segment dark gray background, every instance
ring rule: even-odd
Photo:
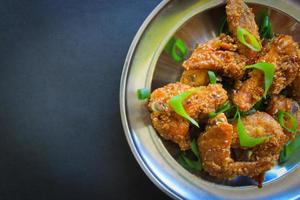
[[[127,144],[121,124],[119,112],[119,82],[124,61],[130,44],[135,34],[145,18],[160,1],[156,0],[40,0],[33,1],[26,0],[0,0],[0,199],[26,199],[30,200],[57,199],[164,199],[168,197],[154,186],[142,171],[133,157]]]

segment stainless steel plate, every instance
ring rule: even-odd
[[[300,181],[297,177],[300,173],[297,167],[300,160],[300,153],[283,166],[277,166],[267,173],[263,189],[257,189],[248,178],[240,178],[224,182],[217,182],[206,175],[198,177],[183,169],[174,159],[172,155],[176,154],[177,149],[170,143],[164,141],[157,135],[150,122],[148,114],[143,102],[136,99],[136,90],[145,87],[154,89],[168,83],[177,81],[182,70],[180,64],[174,62],[162,52],[165,45],[173,34],[185,41],[191,52],[196,44],[216,37],[221,18],[225,15],[224,6],[224,1],[220,0],[174,0],[172,1],[163,1],[148,17],[138,32],[129,50],[122,76],[120,91],[120,106],[123,124],[126,136],[133,153],[144,171],[156,185],[172,197],[180,199],[205,199],[209,198],[218,199],[300,199]],[[270,14],[274,32],[292,35],[300,43],[300,1],[268,0],[263,1],[253,0],[247,2],[254,8],[254,12],[258,13],[264,10]]]

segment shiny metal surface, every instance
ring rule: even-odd
[[[191,52],[197,43],[206,41],[216,36],[221,18],[225,15],[224,8],[224,0],[191,0],[185,1],[179,0],[163,1],[148,17],[137,34],[129,50],[123,71],[120,89],[120,106],[123,125],[128,142],[137,160],[145,172],[156,185],[172,197],[179,199],[282,199],[295,199],[300,198],[300,180],[296,177],[300,176],[300,171],[297,167],[300,160],[300,153],[283,166],[277,166],[267,173],[263,189],[256,189],[247,178],[241,178],[230,181],[217,183],[211,178],[206,176],[198,177],[185,170],[171,157],[177,150],[174,146],[160,139],[151,125],[148,114],[143,102],[137,100],[135,93],[137,89],[146,87],[154,89],[164,84],[178,80],[181,72],[181,66],[162,53],[163,48],[171,36],[175,35],[183,39]],[[249,5],[254,8],[254,12],[258,13],[263,10],[267,10],[271,17],[275,33],[285,33],[291,35],[300,43],[300,1],[268,0],[251,0]]]

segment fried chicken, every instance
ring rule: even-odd
[[[267,160],[261,160],[250,162],[235,162],[231,157],[231,151],[230,151],[232,140],[233,130],[233,126],[227,122],[226,116],[224,114],[220,114],[215,118],[210,120],[207,127],[205,132],[198,138],[198,145],[204,170],[208,172],[211,175],[220,178],[232,178],[236,176],[245,176],[254,177],[270,169],[273,165],[273,163]]]
[[[226,10],[229,29],[232,34],[234,39],[238,42],[237,35],[237,31],[238,27],[244,28],[245,29],[255,37],[260,44],[260,38],[258,30],[258,27],[255,21],[255,17],[253,13],[251,8],[250,8],[245,4],[243,0],[227,0]],[[257,52],[253,51],[244,45],[239,42],[238,43],[238,47],[239,53],[246,56],[250,61],[251,62],[257,58],[258,54]]]
[[[180,83],[173,83],[157,89],[152,92],[148,105],[148,108],[151,113],[151,118],[153,126],[162,137],[168,140],[171,140],[179,145],[179,147],[183,150],[189,149],[190,143],[189,132],[188,134],[189,127],[189,123],[186,119],[175,113],[169,103],[170,98],[193,88],[187,85]],[[228,98],[227,93],[219,83],[214,85],[210,85],[206,87],[201,87],[201,89],[188,97],[183,103],[184,108],[189,115],[196,120],[202,115],[210,112],[214,112],[218,107],[226,102]]]
[[[244,68],[247,58],[237,53],[237,46],[234,40],[230,36],[222,34],[218,37],[211,40],[206,43],[198,45],[198,46],[194,51],[189,59],[186,60],[183,64],[184,69],[187,70],[203,69],[210,70],[223,73],[224,75],[235,79],[239,79],[243,77],[245,69]]]
[[[279,117],[277,115],[279,110],[289,112],[295,116],[297,120],[298,124],[297,132],[300,133],[300,108],[297,102],[292,99],[286,97],[282,95],[273,95],[270,100],[266,111],[276,119]],[[295,136],[295,134],[288,131],[289,130],[284,129],[285,134],[286,134],[289,139],[290,140],[294,138]],[[287,120],[285,122],[286,126],[291,127],[291,121]]]
[[[291,36],[283,35],[278,35],[268,44],[266,46],[264,50],[263,55],[259,58],[258,62],[267,62],[273,64],[275,67],[275,73],[272,85],[270,89],[270,94],[279,94],[283,89],[294,81],[300,69],[300,59],[297,54],[298,48],[298,44],[293,40]],[[234,93],[232,98],[234,103],[240,110],[245,111],[250,109],[262,98],[264,90],[264,77],[263,72],[258,70],[254,70],[250,74],[250,78],[242,83],[242,84]]]

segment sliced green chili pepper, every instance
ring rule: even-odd
[[[146,88],[140,88],[142,89],[138,89],[137,92],[137,96],[139,100],[143,100],[149,98],[150,94],[150,89]]]
[[[264,93],[264,98],[266,98],[267,94],[269,89],[272,84],[275,72],[275,66],[272,64],[265,62],[262,62],[252,65],[245,66],[246,69],[254,68],[263,71],[264,75],[264,86],[265,84]]]
[[[250,33],[245,29],[240,27],[238,27],[237,30],[237,37],[239,41],[240,42],[244,45],[252,50],[257,52],[261,51],[261,46],[260,44],[255,37],[255,36]],[[247,37],[250,41],[251,42],[250,44],[247,42],[245,37]]]
[[[216,84],[217,83],[217,79],[215,73],[212,71],[208,71],[208,73],[209,79],[211,84]]]
[[[284,148],[280,154],[279,161],[280,164],[282,164],[290,159],[290,158],[295,151],[300,148],[300,135],[297,135],[295,139],[289,142],[289,143],[284,146]]]
[[[188,120],[193,124],[199,128],[199,124],[192,118],[191,118],[185,110],[183,105],[183,101],[188,97],[194,93],[200,90],[202,88],[194,88],[196,89],[189,90],[182,93],[176,96],[173,96],[169,101],[169,103],[175,112],[181,116]]]
[[[282,110],[279,110],[278,113],[278,119],[281,126],[288,131],[292,133],[296,133],[297,131],[298,126],[296,117],[290,112],[286,112]],[[285,117],[287,117],[292,121],[290,121],[292,125],[291,129],[290,127],[289,129],[285,124]]]
[[[249,136],[247,132],[241,119],[239,111],[237,111],[237,115],[235,116],[237,119],[237,127],[240,144],[243,147],[253,147],[264,142],[270,136],[256,137]]]
[[[200,155],[199,151],[198,146],[195,139],[194,139],[191,144],[191,150],[198,159],[200,159]]]

